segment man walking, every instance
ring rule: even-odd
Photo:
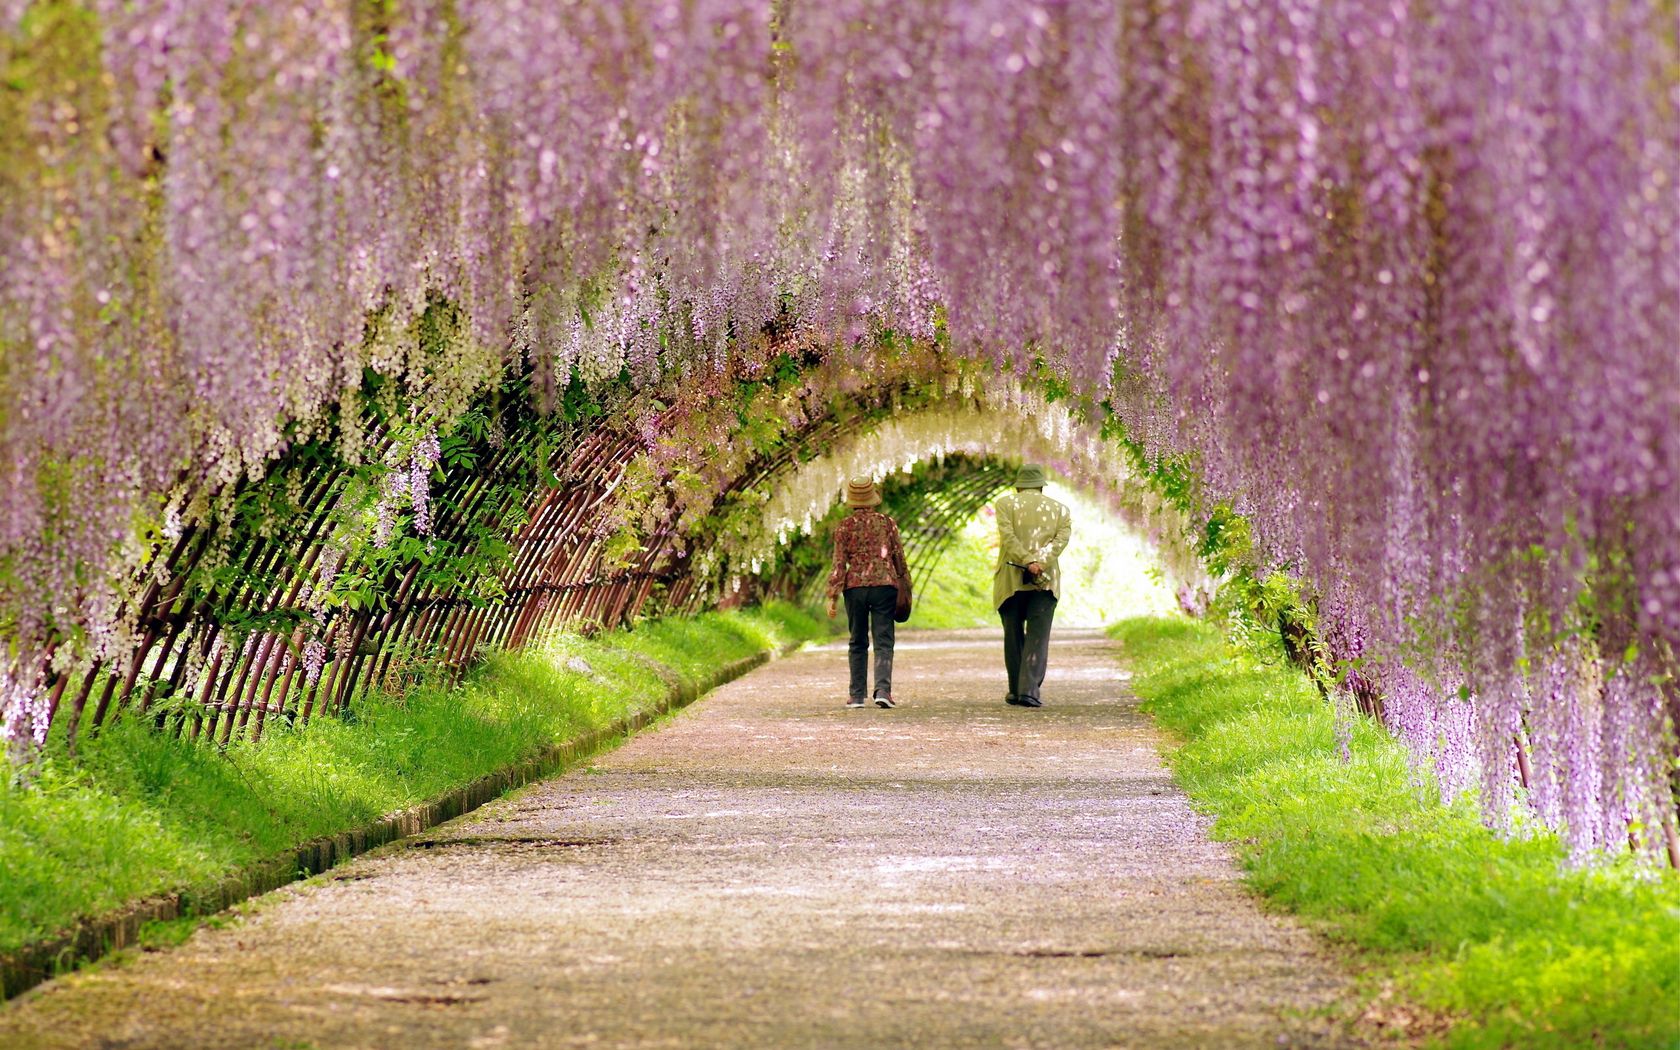
[[[1071,536],[1071,515],[1065,505],[1044,495],[1045,473],[1041,467],[1028,464],[1020,468],[1014,482],[1016,491],[997,500],[996,516],[999,532],[999,559],[994,575],[994,603],[1002,619],[1008,687],[1005,702],[1018,707],[1042,707],[1040,692],[1047,665],[1049,637],[1059,589],[1059,556],[1065,549]]]

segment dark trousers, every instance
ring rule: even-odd
[[[1015,593],[998,608],[1004,631],[1004,645],[1009,697],[1041,699],[1040,693],[1046,670],[1051,626],[1057,602],[1055,595],[1049,591],[1023,590]]]
[[[850,634],[849,648],[850,686],[849,698],[864,699],[867,695],[868,652],[872,641],[875,652],[875,686],[873,696],[890,698],[895,634],[894,613],[897,601],[897,588],[891,585],[848,588],[843,592]]]

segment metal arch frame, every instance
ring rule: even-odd
[[[618,627],[642,612],[663,586],[662,609],[691,613],[711,592],[690,570],[688,549],[697,538],[678,536],[673,520],[661,523],[626,565],[607,564],[604,535],[592,526],[644,443],[624,422],[637,415],[628,399],[595,424],[575,426],[531,479],[520,472],[519,431],[538,417],[528,401],[502,409],[511,443],[495,449],[481,442],[477,467],[448,473],[433,487],[434,536],[459,540],[476,527],[520,521],[507,539],[513,548],[489,595],[469,581],[453,585],[421,581],[419,559],[392,567],[377,585],[381,607],[330,612],[315,635],[329,647],[328,658],[314,681],[299,681],[304,628],[258,628],[231,647],[236,611],[245,616],[308,615],[299,605],[332,538],[330,526],[354,474],[348,464],[302,474],[295,518],[273,535],[241,531],[219,545],[214,525],[188,525],[170,545],[157,547],[143,572],[152,579],[132,602],[140,634],[125,655],[76,673],[46,676],[50,720],[63,716],[68,744],[118,716],[152,715],[159,728],[224,746],[237,737],[256,739],[276,717],[293,724],[344,711],[373,689],[401,687],[416,669],[403,659],[405,649],[457,676],[487,647],[518,647],[565,624]],[[718,493],[722,502],[771,479],[811,446],[851,433],[891,411],[904,391],[895,384],[871,387],[785,434],[775,448],[751,459]],[[238,568],[227,582],[188,588],[196,572],[212,555]],[[393,439],[369,419],[369,458],[385,456]],[[224,492],[234,500],[264,479],[245,479]],[[189,701],[184,707],[158,705],[171,695]]]
[[[913,587],[920,589],[955,542],[956,530],[1010,485],[1015,468],[1000,462],[982,460],[971,472],[960,475],[957,481],[945,488],[919,488],[921,497],[914,506],[915,511],[933,514],[932,520],[910,527],[911,538],[906,544]],[[907,531],[901,521],[901,532]]]

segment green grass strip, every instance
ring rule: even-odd
[[[1139,618],[1111,627],[1134,673],[1132,686],[1156,719],[1182,741],[1169,757],[1175,776],[1199,806],[1215,816],[1214,835],[1234,843],[1252,888],[1289,910],[1310,918],[1333,940],[1364,948],[1375,972],[1410,1001],[1454,1020],[1440,1044],[1460,1048],[1680,1047],[1680,877],[1617,859],[1585,870],[1567,867],[1565,848],[1548,832],[1506,839],[1486,830],[1469,800],[1444,807],[1434,786],[1415,784],[1402,747],[1378,723],[1362,718],[1354,728],[1350,762],[1337,755],[1332,712],[1303,675],[1271,659],[1233,650],[1213,626],[1177,619]]]
[[[86,916],[104,913],[132,901],[214,878],[319,836],[341,833],[427,800],[627,716],[666,694],[667,684],[648,663],[655,660],[692,684],[721,665],[788,643],[826,635],[826,628],[793,606],[774,604],[765,608],[652,621],[590,639],[562,634],[543,646],[494,655],[456,687],[422,685],[399,697],[377,696],[360,702],[343,718],[319,718],[295,731],[272,721],[260,743],[239,742],[223,750],[157,733],[143,720],[121,719],[84,741],[74,761],[53,743],[33,784],[0,787],[0,953],[47,938]]]

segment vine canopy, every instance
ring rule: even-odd
[[[1140,464],[1189,466],[1188,510],[1229,507],[1249,521],[1256,564],[1289,568],[1313,591],[1338,654],[1382,679],[1426,751],[1453,737],[1449,696],[1473,705],[1466,732],[1507,743],[1526,724],[1567,769],[1595,767],[1594,797],[1618,794],[1617,755],[1663,753],[1680,619],[1680,48],[1673,0],[1449,0],[1430,2],[1006,0],[446,0],[235,3],[230,0],[11,0],[0,4],[0,485],[0,617],[16,669],[47,651],[99,655],[154,548],[287,451],[316,439],[423,474],[436,465],[430,441],[516,365],[543,406],[582,383],[704,390],[788,341],[848,362],[835,376],[871,375],[882,347],[914,342],[985,364],[980,376],[1033,376],[1107,407]],[[406,424],[364,419],[361,399],[371,373]],[[1580,833],[1599,843],[1621,833],[1607,816]],[[1570,706],[1591,679],[1610,700]]]

